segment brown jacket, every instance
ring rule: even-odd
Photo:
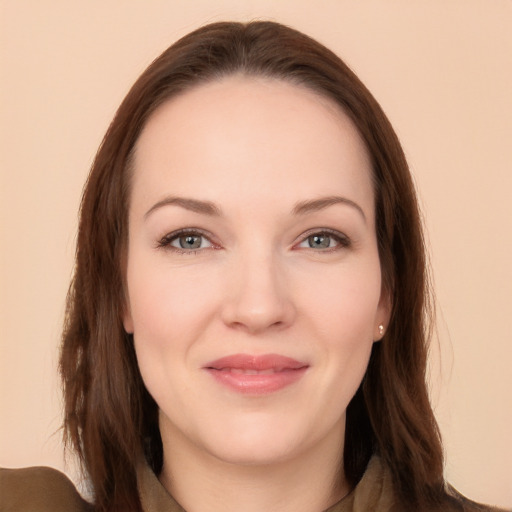
[[[0,469],[0,512],[93,512],[93,507],[81,497],[70,480],[65,475],[54,469],[45,467],[35,467],[20,469]],[[378,457],[373,456],[363,477],[354,490],[339,502],[324,512],[393,512],[393,494],[391,480],[388,472],[383,467]],[[183,508],[170,496],[151,469],[146,465],[141,465],[138,474],[138,488],[144,512],[185,512]],[[469,512],[486,511],[498,511],[498,509],[476,505],[460,496],[459,505],[455,508]]]
[[[32,467],[19,469],[6,469],[0,468],[0,512],[92,512],[92,506],[82,499],[72,483],[64,474],[52,468],[46,467]]]

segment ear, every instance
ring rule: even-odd
[[[384,336],[388,328],[391,316],[392,306],[391,296],[388,290],[384,287],[383,287],[379,301],[378,305],[375,320],[373,340],[376,342],[380,341]]]
[[[125,300],[125,304],[123,307],[122,319],[124,330],[125,330],[127,334],[133,334],[134,330],[133,322],[130,305]]]
[[[127,279],[127,251],[126,246],[121,254],[120,264],[123,276],[121,309],[122,311],[122,321],[124,329],[127,334],[134,334],[134,329],[130,303],[128,294]]]

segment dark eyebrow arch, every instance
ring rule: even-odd
[[[169,196],[155,203],[144,215],[145,219],[156,210],[165,206],[171,205],[175,205],[196,213],[212,216],[221,217],[222,213],[219,207],[210,201],[205,201],[194,199],[181,197]],[[297,215],[302,215],[315,212],[326,208],[336,204],[344,204],[352,207],[358,211],[366,223],[366,217],[364,211],[359,205],[350,199],[339,196],[330,196],[317,199],[298,202],[292,210],[292,214]]]
[[[145,219],[156,210],[165,206],[171,205],[175,205],[191,211],[197,213],[212,216],[221,216],[222,214],[220,209],[213,203],[209,201],[204,201],[188,198],[169,196],[159,201],[150,208],[144,215],[144,219]]]
[[[365,222],[367,221],[366,216],[362,208],[355,202],[347,198],[339,196],[330,196],[321,198],[299,202],[295,205],[292,211],[293,215],[301,215],[318,211],[336,204],[344,204],[350,206],[359,212]]]

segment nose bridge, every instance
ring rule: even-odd
[[[230,298],[225,305],[224,312],[224,320],[232,326],[242,327],[251,332],[256,332],[272,327],[282,327],[289,324],[293,319],[295,310],[281,259],[268,245],[259,244],[239,253],[233,263],[233,271],[229,286],[231,290]]]

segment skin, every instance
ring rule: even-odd
[[[345,426],[345,412],[366,371],[372,344],[382,336],[378,326],[387,324],[389,309],[387,294],[383,293],[374,219],[374,200],[369,159],[364,144],[348,117],[334,104],[307,89],[279,81],[238,75],[197,87],[163,104],[151,117],[137,142],[129,215],[129,242],[126,273],[128,303],[124,316],[125,330],[134,334],[135,349],[144,382],[160,408],[160,425],[164,449],[164,467],[159,479],[187,511],[321,511],[336,502],[349,491],[340,469]],[[281,354],[309,365],[300,380],[274,393],[245,395],[219,384],[203,367],[211,360],[236,354]],[[178,197],[213,203],[215,211],[197,211],[197,204],[174,200]],[[189,231],[198,250],[187,249],[186,239],[174,233],[182,228]],[[344,201],[313,203],[317,199],[337,196]],[[315,245],[314,233],[324,246]]]

